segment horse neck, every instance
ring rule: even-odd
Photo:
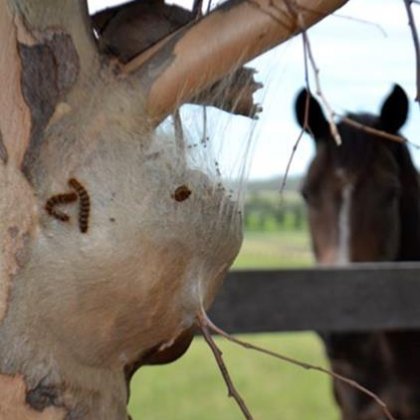
[[[408,153],[408,150],[404,150],[401,165],[401,175],[402,193],[400,203],[400,225],[401,229],[400,240],[400,247],[397,261],[420,261],[420,179]]]

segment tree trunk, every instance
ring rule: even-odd
[[[124,64],[98,51],[84,0],[6,0],[0,3],[0,37],[2,44],[0,59],[0,181],[1,185],[0,218],[1,257],[0,262],[0,418],[11,419],[126,419],[127,381],[140,364],[167,362],[184,353],[192,338],[196,314],[201,307],[208,308],[241,244],[241,219],[237,204],[206,174],[189,168],[182,152],[172,140],[155,135],[154,127],[181,103],[187,102],[253,57],[300,31],[297,17],[290,14],[281,1],[236,1],[226,3],[222,9],[177,31]],[[302,20],[308,27],[343,4],[344,0],[300,1]]]

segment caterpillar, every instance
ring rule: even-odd
[[[90,198],[88,193],[81,183],[74,178],[70,178],[68,182],[69,186],[73,188],[76,192],[78,196],[79,200],[79,215],[78,220],[79,228],[82,233],[86,233],[88,229],[89,222],[90,204]]]
[[[172,196],[176,201],[181,202],[186,200],[191,195],[192,191],[186,185],[182,185],[178,187],[172,195]]]
[[[70,203],[76,201],[77,197],[76,193],[68,193],[55,195],[48,199],[45,205],[45,209],[49,215],[61,221],[66,222],[70,219],[68,215],[63,212],[59,210],[55,209],[55,206],[61,204]]]

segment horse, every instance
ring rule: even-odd
[[[342,142],[339,146],[331,133],[330,126],[319,102],[304,88],[296,98],[295,111],[298,123],[314,139],[316,151],[303,182],[301,192],[306,205],[313,251],[319,264],[344,265],[353,262],[394,261],[420,261],[420,186],[419,177],[405,142],[396,142],[372,132],[368,127],[396,136],[406,121],[409,107],[407,95],[400,86],[396,85],[382,103],[379,115],[365,113],[349,114],[336,125]],[[332,370],[353,379],[379,396],[386,404],[393,416],[399,420],[420,419],[420,330],[396,330],[341,333],[320,333]],[[377,420],[385,418],[382,409],[370,398],[347,385],[333,380],[333,392],[343,420]],[[359,124],[359,128],[354,124],[349,124],[349,118]]]

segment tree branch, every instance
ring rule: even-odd
[[[415,100],[420,104],[420,44],[416,26],[413,14],[411,7],[411,3],[413,3],[413,0],[403,0],[406,8],[409,24],[411,31],[415,52],[416,68],[416,84],[417,90]]]
[[[391,420],[396,420],[384,402],[377,395],[354,380],[334,372],[325,368],[301,361],[274,351],[269,350],[245,341],[239,339],[229,334],[218,327],[209,319],[205,311],[201,308],[201,312],[197,314],[197,321],[202,331],[206,330],[209,335],[212,332],[218,334],[228,340],[244,348],[256,351],[305,369],[317,371],[325,374],[355,389],[356,389],[370,398],[378,405],[386,419]]]
[[[92,16],[92,23],[98,35],[98,43],[100,51],[117,57],[121,62],[126,63],[135,56],[152,47],[159,41],[192,21],[201,17],[202,1],[195,2],[193,12],[189,12],[179,7],[166,5],[163,1],[157,1],[147,0],[140,3],[134,2],[105,10]],[[229,112],[254,118],[261,109],[254,103],[252,94],[263,85],[256,82],[253,77],[256,71],[250,69],[240,68],[234,73],[218,81],[195,97],[191,98],[191,103],[216,107]]]
[[[292,16],[283,1],[277,0],[272,1],[275,15],[266,9],[264,0],[247,1],[241,0],[226,3],[202,19],[182,29],[131,61],[124,68],[125,72],[135,74],[147,92],[147,107],[151,121],[156,124],[168,115],[180,104],[185,103],[225,75],[234,71],[244,63],[292,37],[300,31],[300,25],[295,16]],[[346,0],[321,0],[315,1],[303,0],[300,4],[302,21],[306,28],[314,24],[346,3]]]
[[[169,35],[196,18],[194,14],[182,8],[165,4],[163,0],[144,0],[140,2],[135,1],[101,11],[91,17],[93,27],[97,31],[99,38],[99,48],[101,52],[111,54],[117,57],[121,62],[126,63],[136,56],[149,48],[165,37]]]

